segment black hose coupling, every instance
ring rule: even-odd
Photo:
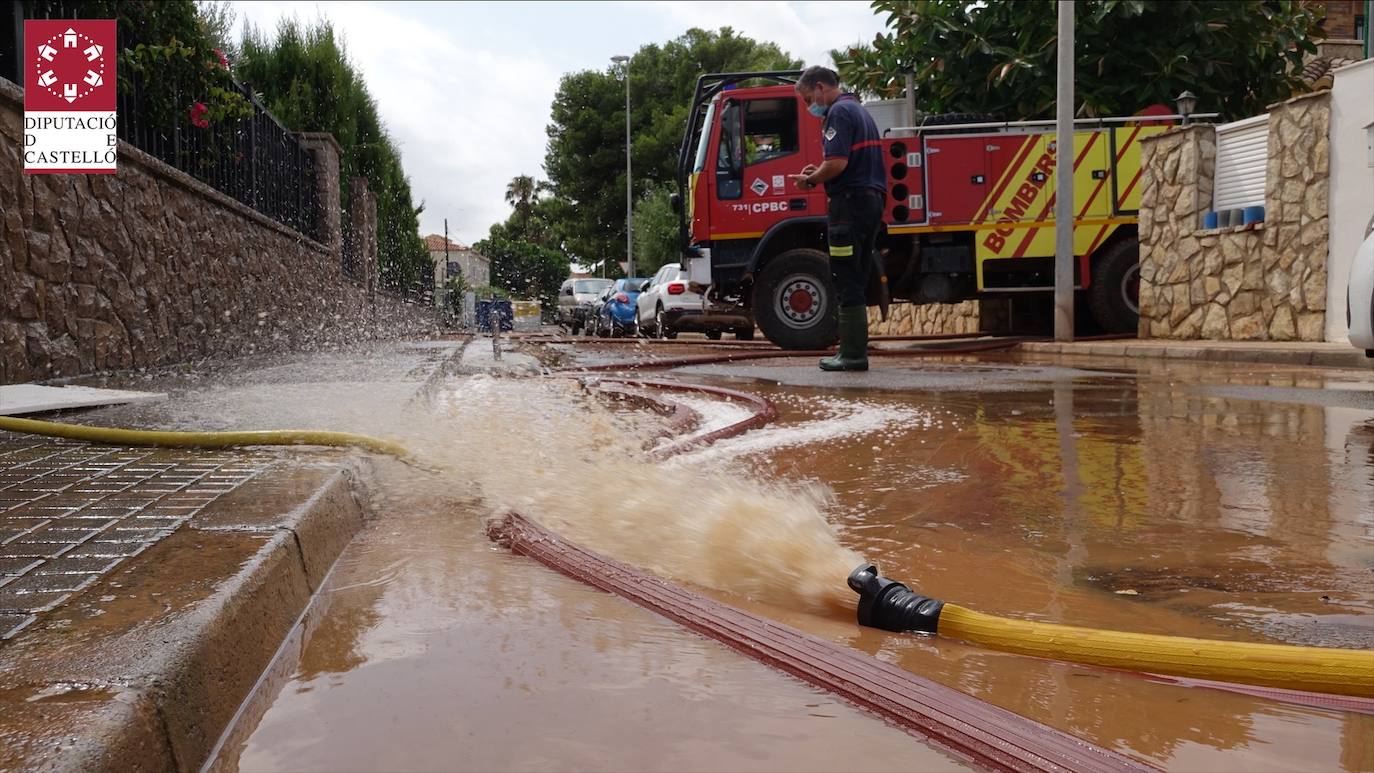
[[[896,632],[916,632],[937,633],[939,615],[944,605],[944,601],[923,596],[910,590],[906,585],[880,576],[878,568],[871,564],[864,564],[856,568],[848,577],[848,584],[860,597],[858,607],[858,621],[860,625]]]

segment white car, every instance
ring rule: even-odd
[[[723,332],[730,331],[740,340],[753,340],[754,324],[752,318],[736,309],[712,309],[703,303],[703,296],[690,290],[686,272],[677,262],[665,265],[649,280],[639,295],[636,304],[636,316],[640,330],[661,339],[675,338],[678,332],[687,331],[704,332],[712,341],[721,338]]]
[[[1351,269],[1348,288],[1347,309],[1350,343],[1357,348],[1364,349],[1368,357],[1374,357],[1374,220],[1370,221],[1364,241],[1357,250]]]

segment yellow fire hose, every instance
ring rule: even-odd
[[[114,445],[192,448],[219,448],[273,445],[302,445],[352,447],[383,454],[389,454],[405,460],[409,459],[409,452],[398,443],[360,434],[332,431],[300,430],[274,430],[199,432],[135,430],[74,425],[4,416],[0,416],[0,430]]]
[[[860,566],[850,578],[850,586],[860,593],[860,622],[892,630],[928,630],[990,648],[1013,653],[1137,671],[1374,698],[1374,652],[1357,650],[1220,641],[1104,630],[1001,618],[919,596],[903,585],[877,577],[876,567]],[[410,460],[407,450],[398,443],[355,433],[307,430],[200,432],[133,430],[84,426],[0,416],[0,430],[116,445],[211,448],[264,445],[307,445],[353,447]],[[865,570],[884,586],[869,585]]]
[[[1019,654],[1129,670],[1324,693],[1374,697],[1374,651],[1222,641],[1095,629],[1001,618],[945,603],[939,617],[939,633],[993,649]]]
[[[978,612],[918,594],[903,584],[881,576],[875,566],[866,563],[853,570],[847,584],[859,594],[858,617],[860,624],[895,632],[921,632],[954,637],[977,645],[1013,653],[1135,671],[1323,693],[1374,697],[1374,651],[1222,641],[1104,630],[1009,619]]]

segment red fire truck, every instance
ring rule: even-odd
[[[825,234],[826,199],[823,190],[803,191],[788,182],[787,175],[822,161],[821,120],[810,115],[794,90],[797,72],[705,74],[698,79],[679,159],[674,205],[679,213],[683,261],[693,282],[705,286],[715,314],[751,317],[769,340],[787,349],[815,349],[832,345],[837,336],[836,296],[828,267]],[[878,245],[892,302],[939,303],[1053,292],[1055,169],[1059,155],[1052,121],[1002,123],[961,116],[934,116],[917,127],[886,127],[883,143],[890,189]],[[1164,130],[1167,119],[1151,110],[1148,118],[1105,119],[1076,127],[1074,145],[1075,279],[1097,324],[1106,331],[1128,332],[1136,330],[1139,268],[1136,225],[1140,194],[1140,142],[1145,137]],[[869,293],[870,306],[885,301],[876,274]]]

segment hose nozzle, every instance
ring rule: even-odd
[[[912,591],[906,585],[881,576],[877,567],[871,564],[862,564],[848,576],[848,584],[860,597],[858,607],[858,621],[860,625],[896,632],[913,631],[936,634],[940,612],[944,605],[943,601],[926,597]]]

